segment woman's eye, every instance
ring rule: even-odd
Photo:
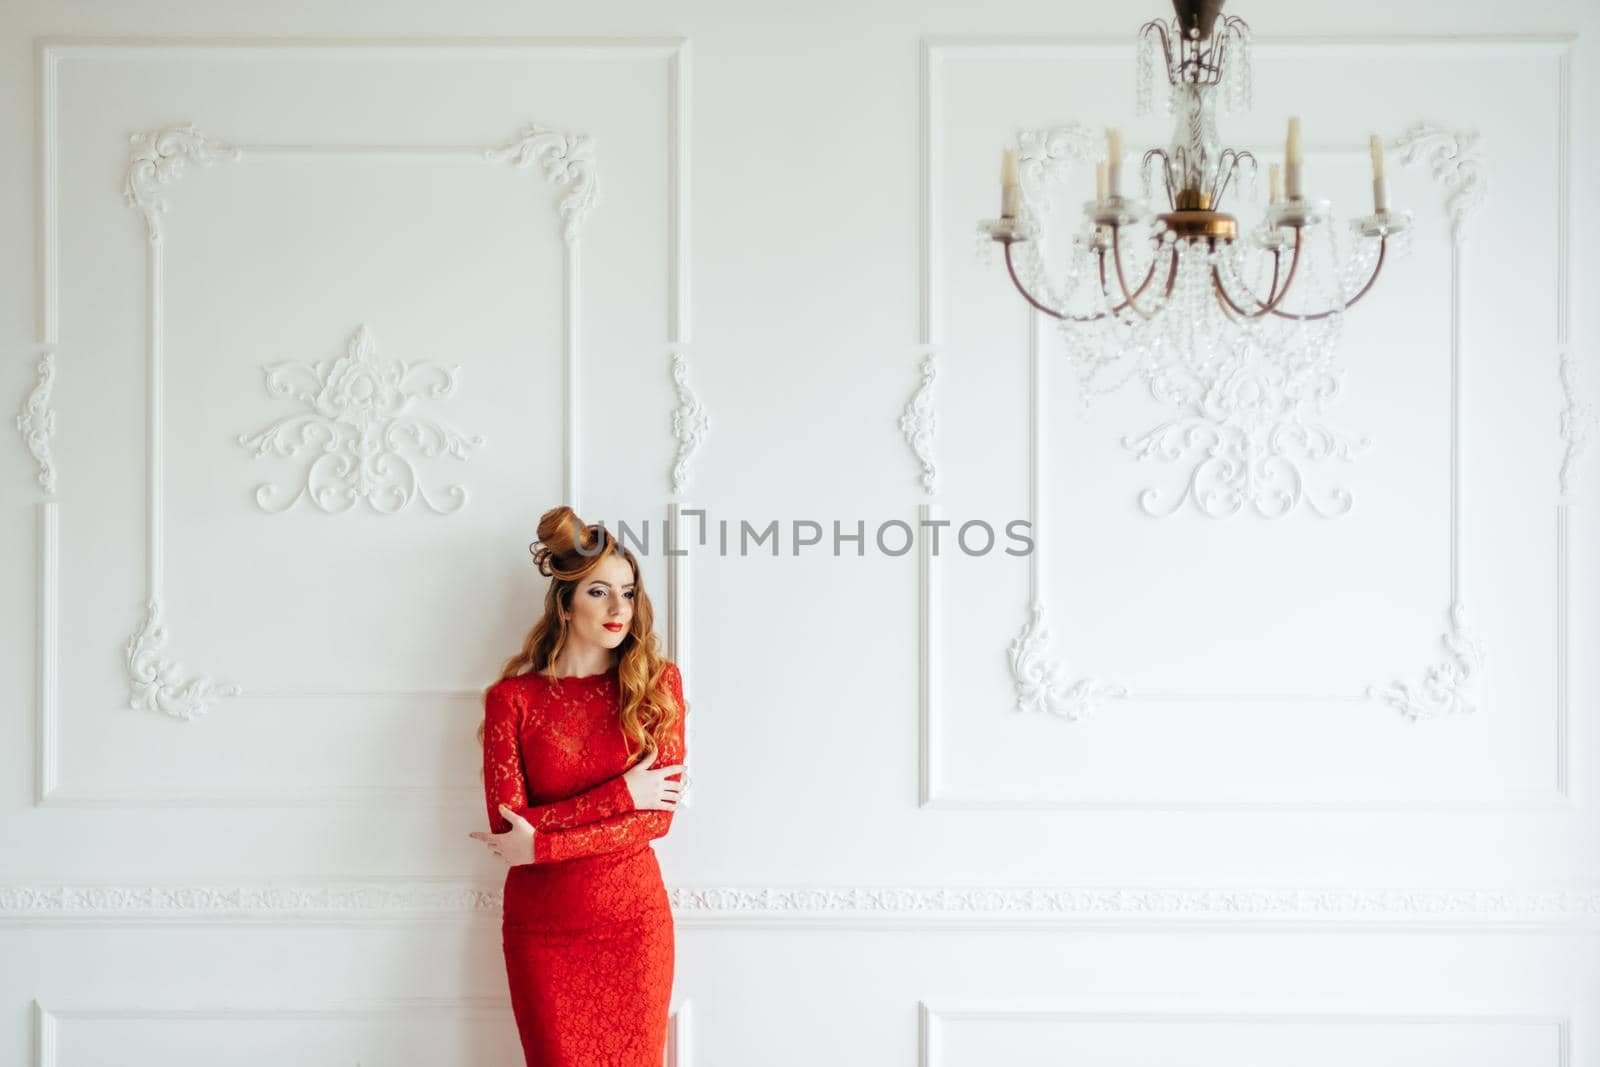
[[[625,594],[627,598],[632,599],[635,597],[634,591],[629,591]]]

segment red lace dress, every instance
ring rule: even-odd
[[[636,809],[621,774],[630,766],[617,716],[619,691],[615,666],[605,673],[554,679],[531,673],[502,680],[488,690],[485,701],[484,777],[490,828],[499,834],[512,828],[497,808],[503,802],[519,812],[535,828],[534,863],[510,866],[505,879],[502,938],[514,1014],[528,1067],[662,1067],[675,955],[673,918],[651,840],[667,834],[674,812]],[[681,715],[659,747],[653,767],[685,762],[684,719]],[[677,666],[668,662],[663,680],[683,709],[682,682]]]

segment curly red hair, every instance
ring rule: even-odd
[[[544,512],[537,527],[538,540],[528,545],[536,567],[551,580],[546,593],[544,611],[525,638],[521,649],[506,661],[496,682],[521,675],[541,674],[554,679],[554,661],[568,642],[568,619],[576,589],[610,553],[625,559],[634,574],[634,612],[628,633],[618,647],[619,724],[628,743],[630,761],[642,751],[647,737],[655,740],[658,748],[684,709],[678,706],[664,678],[668,661],[661,652],[653,623],[653,612],[636,557],[602,526],[583,523],[570,507],[562,505]],[[476,734],[481,745],[484,738],[484,725],[481,721]]]

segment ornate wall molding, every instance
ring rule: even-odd
[[[346,512],[362,500],[379,514],[395,514],[416,498],[439,515],[458,512],[468,500],[463,485],[446,487],[450,505],[434,501],[422,487],[410,452],[430,459],[443,453],[465,461],[469,449],[486,443],[481,434],[470,437],[442,423],[413,413],[422,400],[452,396],[461,369],[427,361],[405,362],[393,357],[381,358],[369,327],[363,322],[348,342],[345,355],[313,362],[282,361],[262,367],[267,392],[301,402],[306,410],[278,419],[263,430],[237,436],[239,445],[252,449],[254,459],[267,455],[294,456],[315,446],[316,457],[306,469],[304,486],[278,508],[267,502],[281,487],[268,482],[257,487],[254,497],[259,508],[270,513],[282,513],[306,497],[325,512]]]
[[[577,242],[581,226],[598,199],[593,142],[587,134],[563,132],[530,122],[521,133],[502,145],[485,149],[484,156],[491,161],[509,161],[519,169],[538,165],[548,183],[572,187],[559,203],[563,238],[569,245]]]
[[[188,160],[209,167],[220,161],[238,161],[242,156],[241,148],[213,138],[189,123],[181,126],[169,126],[159,130],[133,133],[129,138],[133,147],[124,184],[124,201],[139,210],[146,221],[149,240],[153,243],[162,241],[161,217],[168,209],[168,203],[160,194],[160,188],[183,176]]]
[[[1027,199],[1029,208],[1041,214],[1048,213],[1051,203],[1039,195],[1048,187],[1066,185],[1075,168],[1086,167],[1105,159],[1106,148],[1103,136],[1085,124],[1072,120],[1059,126],[1019,130],[1016,136],[1019,181],[1025,191],[1031,194]]]
[[[1356,439],[1320,421],[1322,406],[1340,393],[1345,372],[1328,368],[1303,370],[1292,377],[1271,366],[1239,369],[1210,383],[1191,411],[1138,434],[1121,437],[1121,446],[1139,460],[1191,461],[1190,471],[1174,501],[1163,509],[1155,506],[1163,491],[1150,485],[1138,493],[1138,503],[1144,514],[1161,519],[1176,514],[1187,501],[1205,518],[1225,518],[1240,513],[1247,503],[1258,517],[1273,519],[1289,516],[1303,500],[1320,518],[1338,518],[1350,513],[1354,498],[1346,488],[1331,488],[1325,506],[1308,493],[1302,464],[1336,459],[1348,462],[1373,444],[1368,436]]]
[[[1016,690],[1016,709],[1025,712],[1048,712],[1074,721],[1095,711],[1106,697],[1128,695],[1125,687],[1095,677],[1086,677],[1073,682],[1067,681],[1065,664],[1049,650],[1049,637],[1043,602],[1035,598],[1031,605],[1029,619],[1008,646],[1008,656]]]
[[[673,494],[684,492],[688,484],[690,459],[702,444],[710,428],[710,417],[689,385],[687,360],[682,353],[674,352],[671,356],[671,372],[679,402],[672,412],[672,431],[676,444],[671,480]]]
[[[126,648],[126,664],[130,680],[130,709],[157,711],[188,721],[206,714],[215,698],[242,695],[243,688],[235,683],[219,682],[204,674],[183,678],[182,666],[176,660],[161,656],[168,641],[159,598],[153,597],[148,601],[145,619],[128,641]]]
[[[1565,498],[1572,494],[1571,478],[1578,457],[1588,450],[1596,436],[1600,436],[1600,410],[1589,397],[1584,376],[1578,370],[1578,362],[1570,349],[1562,349],[1559,358],[1558,371],[1566,405],[1560,416],[1560,434],[1565,444],[1558,476],[1559,493]]]
[[[55,373],[54,350],[46,348],[40,355],[36,368],[38,382],[30,393],[15,421],[25,446],[38,464],[38,483],[46,493],[55,494],[57,485],[56,474],[50,447],[50,438],[56,433],[56,411],[49,406]]]
[[[1445,923],[1600,926],[1600,888],[1513,889],[1309,888],[1085,886],[934,886],[682,886],[669,888],[669,899],[678,920],[695,925],[762,923],[778,920],[798,924],[858,920],[871,924],[959,922],[1045,924],[1062,921],[1195,922],[1381,922],[1401,925]],[[400,918],[460,918],[498,921],[502,904],[500,884],[416,880],[287,884],[79,885],[0,885],[0,922],[283,921],[376,921]]]
[[[1464,605],[1458,601],[1450,609],[1450,628],[1440,639],[1449,654],[1447,658],[1426,669],[1423,679],[1415,690],[1403,681],[1386,686],[1370,685],[1365,692],[1369,699],[1381,699],[1413,721],[1451,714],[1472,712],[1471,686],[1485,656],[1482,642],[1468,623]]]
[[[1410,921],[1497,920],[1516,922],[1600,922],[1600,892],[1581,890],[1519,891],[1376,889],[1113,887],[948,887],[893,887],[677,888],[669,891],[675,911],[721,915],[759,914],[828,917],[881,917],[886,920],[926,918],[1043,921],[1058,919],[1196,921],[1302,920],[1351,921],[1378,920]]]
[[[920,466],[924,492],[930,494],[937,491],[937,471],[934,450],[937,427],[933,388],[937,372],[936,353],[931,351],[925,354],[921,364],[922,382],[906,405],[900,419],[900,428]]]
[[[1389,147],[1400,152],[1402,163],[1407,165],[1426,164],[1443,193],[1445,210],[1450,220],[1452,241],[1458,245],[1466,243],[1469,225],[1487,196],[1488,181],[1481,136],[1473,130],[1447,128],[1427,121],[1418,121],[1398,137],[1390,140]]]

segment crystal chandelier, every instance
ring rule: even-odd
[[[1330,203],[1304,195],[1299,119],[1290,117],[1283,169],[1270,165],[1268,202],[1258,223],[1246,229],[1221,209],[1228,194],[1246,185],[1254,192],[1258,165],[1252,152],[1221,145],[1216,127],[1217,106],[1240,111],[1250,105],[1249,27],[1235,15],[1219,19],[1223,0],[1174,0],[1175,19],[1146,23],[1138,37],[1138,110],[1148,112],[1157,51],[1165,61],[1167,110],[1175,117],[1172,141],[1140,156],[1144,201],[1124,195],[1121,132],[1106,130],[1105,161],[1096,163],[1096,198],[1086,203],[1081,224],[1053,240],[1044,232],[1048,205],[1023,197],[1016,150],[1002,155],[1002,217],[978,224],[984,247],[1000,242],[1012,283],[1032,307],[1058,321],[1085,405],[1140,372],[1154,397],[1221,419],[1235,419],[1253,407],[1258,421],[1338,387],[1331,361],[1345,310],[1372,290],[1393,238],[1409,229],[1410,215],[1387,210],[1381,139],[1371,136],[1373,212],[1352,222],[1355,246],[1346,254],[1332,221]],[[1040,180],[1044,163],[1075,153],[1087,160],[1094,142],[1078,127],[1022,135],[1024,176]],[[1163,185],[1168,210],[1156,215],[1146,208],[1154,179]],[[1058,271],[1046,271],[1045,258],[1065,260]]]

